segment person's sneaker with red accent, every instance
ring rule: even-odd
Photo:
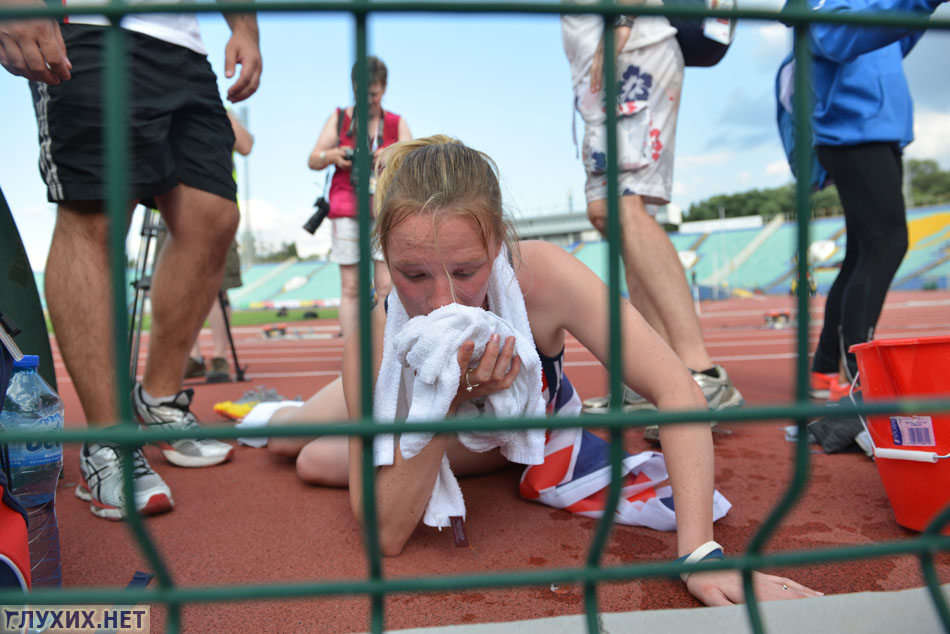
[[[838,403],[845,399],[849,399],[851,392],[851,384],[847,382],[840,383],[836,380],[830,387],[828,401],[832,403]],[[857,394],[861,392],[860,382],[854,386],[854,393]]]
[[[140,422],[150,429],[163,429],[190,434],[200,434],[202,427],[190,411],[190,406],[194,393],[192,389],[182,390],[173,397],[156,403],[148,401],[152,398],[145,394],[141,383],[136,383],[133,389],[132,401],[133,411]],[[185,438],[155,443],[162,451],[166,459],[173,464],[184,467],[202,467],[220,464],[230,460],[234,453],[234,446],[214,439]]]
[[[117,521],[126,517],[123,488],[123,470],[118,448],[106,445],[84,444],[80,452],[80,481],[75,491],[77,497],[90,503],[90,511],[99,518]],[[152,515],[172,510],[173,502],[170,489],[160,476],[151,468],[140,447],[132,451],[133,480],[135,493],[135,507],[141,515]]]
[[[831,387],[839,383],[839,376],[837,372],[833,373],[822,373],[812,371],[810,378],[810,387],[809,394],[812,399],[830,399]]]

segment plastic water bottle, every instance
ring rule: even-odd
[[[12,492],[27,511],[32,587],[53,587],[61,585],[61,560],[58,525],[55,510],[55,495],[62,464],[62,446],[60,442],[37,440],[8,443],[8,449]],[[0,416],[0,423],[6,430],[27,430],[37,432],[61,430],[63,426],[63,403],[56,393],[37,372],[39,357],[35,355],[26,355],[19,361],[14,362],[14,369]]]

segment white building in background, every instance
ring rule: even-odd
[[[519,217],[514,219],[514,225],[519,237],[523,239],[535,239],[544,240],[562,246],[570,245],[580,241],[593,242],[599,241],[603,238],[590,222],[585,212],[570,212],[540,216]],[[682,212],[679,206],[672,203],[655,209],[657,221],[662,224],[680,225],[682,221]]]
[[[520,217],[514,219],[513,224],[520,239],[534,239],[547,241],[562,246],[567,246],[580,241],[595,241],[601,238],[588,219],[586,213],[573,212],[538,216]]]

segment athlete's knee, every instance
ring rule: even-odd
[[[387,297],[390,292],[392,288],[391,282],[387,280],[381,280],[375,283],[375,289],[377,297],[382,298]]]
[[[597,201],[597,203],[588,204],[587,213],[589,220],[596,230],[603,235],[606,235],[606,207],[603,203],[603,201]]]
[[[873,260],[889,268],[897,269],[903,260],[908,248],[908,237],[906,225],[892,227],[887,233],[877,236],[870,244],[863,248],[862,252],[873,254]]]
[[[341,278],[341,294],[342,298],[350,299],[357,298],[359,294],[359,284],[357,279],[350,279],[348,276]]]
[[[109,242],[109,217],[104,212],[100,201],[73,201],[58,204],[54,229],[54,239],[65,240],[80,240],[105,245]]]
[[[300,442],[293,438],[274,437],[269,439],[266,445],[268,452],[275,455],[288,458],[294,458],[298,457],[300,450]]]
[[[301,449],[296,461],[296,471],[299,478],[305,482],[312,484],[326,486],[346,486],[347,459],[345,455],[340,456],[334,443],[321,443],[322,438],[308,444]]]

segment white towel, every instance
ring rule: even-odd
[[[456,393],[461,375],[456,354],[462,343],[471,339],[475,344],[474,361],[480,358],[492,333],[499,333],[502,345],[507,335],[516,337],[515,352],[521,359],[522,367],[512,386],[479,401],[466,401],[458,411],[458,416],[476,416],[485,413],[501,417],[541,417],[546,412],[542,394],[541,363],[533,341],[521,290],[508,259],[507,249],[503,247],[493,265],[488,290],[489,312],[479,308],[452,304],[438,309],[427,315],[409,319],[395,289],[389,294],[382,363],[375,387],[374,416],[380,422],[443,420]],[[544,457],[544,429],[516,431],[462,432],[458,434],[459,441],[471,451],[485,452],[498,447],[507,459],[524,464],[540,464]],[[447,459],[444,455],[442,465],[423,519],[426,525],[438,527],[449,526],[451,516],[465,517],[464,500]],[[400,435],[400,451],[406,460],[416,455],[432,440],[433,433],[414,433]],[[376,466],[393,464],[395,448],[394,435],[388,434],[375,437],[374,456]]]
[[[265,426],[269,423],[270,419],[276,411],[285,407],[300,407],[305,404],[301,401],[268,401],[259,403],[252,408],[235,427],[239,429],[252,429]],[[260,448],[266,446],[268,442],[268,437],[239,437],[237,440],[239,444]]]

